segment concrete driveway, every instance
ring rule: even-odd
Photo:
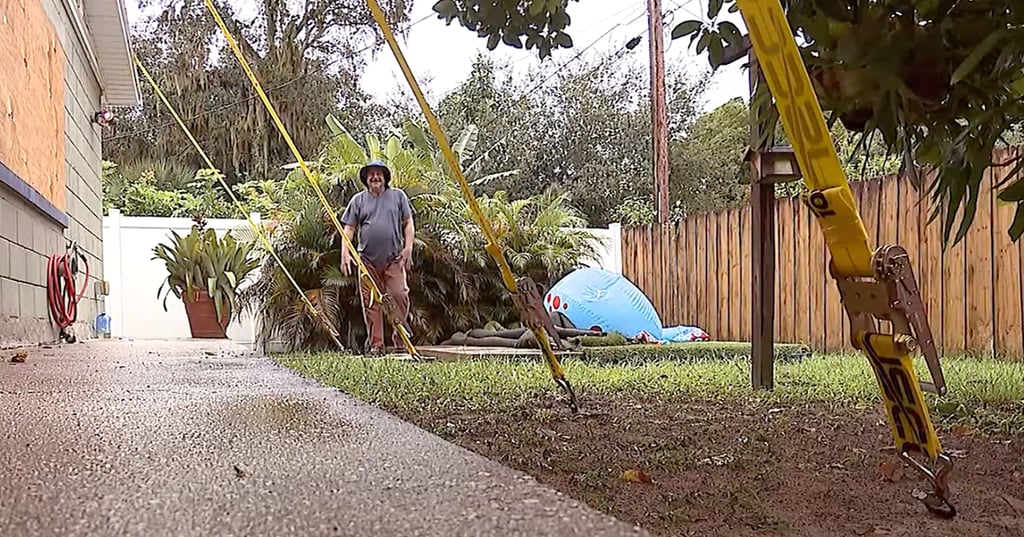
[[[5,536],[138,535],[209,536],[220,535],[329,536],[585,536],[644,535],[639,530],[585,507],[521,474],[446,442],[384,412],[360,403],[340,392],[306,380],[243,347],[227,342],[177,341],[166,342],[99,341],[68,346],[29,348],[26,363],[10,363],[14,351],[0,350],[0,534]]]

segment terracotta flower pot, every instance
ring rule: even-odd
[[[205,291],[197,290],[191,300],[186,295],[184,302],[186,312],[189,322],[192,338],[213,339],[223,339],[227,338],[225,330],[230,318],[227,311],[223,312],[221,323],[217,322],[216,308],[214,302]]]

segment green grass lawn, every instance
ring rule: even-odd
[[[841,355],[813,355],[792,360],[780,359],[775,366],[776,390],[754,394],[750,388],[748,359],[743,358],[671,360],[647,359],[641,362],[620,363],[566,359],[562,366],[585,407],[587,394],[620,394],[659,398],[687,397],[739,399],[776,403],[819,403],[829,408],[846,409],[881,405],[878,384],[866,359],[858,354]],[[516,408],[546,394],[560,393],[542,362],[491,359],[460,362],[415,363],[392,359],[368,359],[332,354],[286,354],[275,357],[278,362],[325,385],[334,386],[370,404],[398,413],[462,413],[478,411],[496,412]],[[966,425],[993,434],[1024,434],[1024,363],[988,359],[947,357],[941,361],[950,392],[941,398],[925,394],[938,426]],[[924,379],[928,372],[922,360],[918,360],[918,373]]]

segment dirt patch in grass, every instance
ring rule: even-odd
[[[398,412],[403,418],[473,451],[534,476],[542,482],[607,513],[640,526],[657,535],[788,536],[861,535],[998,536],[1024,536],[1024,437],[993,438],[961,427],[940,433],[944,448],[954,455],[955,468],[950,481],[958,515],[953,521],[934,518],[911,494],[928,486],[900,461],[892,448],[888,424],[879,410],[836,411],[805,404],[779,405],[733,399],[714,401],[678,397],[668,400],[639,395],[590,395],[585,402],[589,415],[572,417],[555,397],[540,396],[510,412],[457,415]],[[626,470],[641,470],[652,482],[631,482],[620,478]]]

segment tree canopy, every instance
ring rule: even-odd
[[[592,225],[605,225],[616,220],[623,200],[641,200],[646,203],[653,199],[652,156],[650,137],[650,106],[647,97],[646,68],[626,51],[614,51],[558,69],[556,78],[542,68],[517,81],[487,56],[479,56],[468,79],[441,100],[437,110],[447,132],[460,132],[467,123],[479,126],[480,156],[468,164],[471,173],[489,176],[493,179],[478,185],[480,193],[491,194],[502,189],[514,197],[528,197],[555,185],[563,188]],[[679,68],[668,69],[669,123],[671,136],[680,140],[700,115],[707,76],[692,77]],[[511,169],[514,173],[494,175]]]
[[[433,10],[450,25],[456,19],[464,27],[487,39],[487,47],[492,51],[501,43],[516,48],[537,49],[539,57],[543,59],[551,55],[552,49],[572,47],[574,43],[567,30],[571,20],[566,9],[569,2],[579,2],[579,0],[533,0],[525,2],[519,1],[439,0],[433,5]]]
[[[214,2],[302,153],[315,152],[328,133],[323,120],[329,112],[346,119],[378,117],[379,110],[359,87],[359,74],[366,63],[364,52],[383,46],[383,40],[363,0],[306,0],[300,9],[283,0],[261,0],[254,4],[255,12],[250,21],[240,18],[230,2]],[[278,166],[291,157],[291,153],[201,0],[152,0],[140,6],[155,13],[132,26],[133,49],[215,163],[220,166],[229,183],[262,178],[279,173]],[[116,126],[104,134],[104,157],[122,163],[151,159],[168,160],[198,168],[204,165],[148,83],[143,85],[144,106],[123,112]],[[395,1],[388,15],[399,29],[404,28],[410,7]]]
[[[781,0],[831,127],[837,122],[868,140],[879,134],[888,153],[900,157],[902,171],[917,179],[917,169],[931,166],[938,170],[932,183],[926,186],[936,204],[934,216],[942,218],[943,234],[947,241],[956,227],[954,242],[961,240],[971,225],[986,169],[992,164],[1012,166],[1011,177],[1024,166],[1024,159],[1002,164],[990,161],[996,145],[1008,143],[1006,135],[1024,120],[1024,4],[1011,0]],[[502,42],[511,47],[522,47],[521,37],[537,44],[541,58],[549,55],[552,47],[572,47],[568,1],[478,2],[443,0],[434,5],[439,16],[449,21],[458,18],[463,26],[488,39],[490,47]],[[706,54],[713,70],[720,67],[726,47],[742,46],[742,37],[736,25],[722,17],[725,11],[737,12],[736,0],[707,0],[704,20],[686,20],[672,27],[672,39],[686,38],[699,54]],[[1001,190],[999,199],[1017,204],[1017,215],[1008,233],[1016,240],[1024,231],[1024,180],[1018,179]],[[778,113],[763,114],[762,132],[773,132]],[[758,89],[762,97],[769,97],[764,87]]]

